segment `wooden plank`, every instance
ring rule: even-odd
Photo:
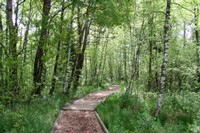
[[[95,110],[95,114],[104,132],[105,133],[109,133],[108,129],[106,127],[100,117],[96,111]]]

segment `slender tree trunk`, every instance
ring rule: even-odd
[[[200,53],[199,55],[200,51],[200,48],[199,35],[198,25],[199,21],[199,6],[197,3],[195,10],[195,15],[194,13],[195,19],[195,30],[196,44],[197,45],[196,52],[197,66],[197,71],[196,69],[197,74],[197,78],[199,79],[197,79],[200,84]],[[200,87],[198,88],[199,90],[200,88]]]
[[[140,62],[140,54],[141,48],[141,44],[142,43],[138,44],[137,52],[136,53],[136,59],[135,72],[135,80],[138,80],[140,75],[140,64],[139,66]]]
[[[96,29],[95,30],[94,35],[95,33],[94,38],[95,42],[94,43],[94,47],[91,54],[90,61],[90,76],[91,74],[89,82],[91,84],[96,83],[94,84],[98,84],[97,79],[98,81],[99,66],[102,63],[99,60],[99,51],[98,53],[99,49],[100,51],[99,46],[101,38],[101,35],[102,29],[103,28],[99,27]],[[101,59],[101,56],[100,57]]]
[[[71,73],[71,74],[68,73],[70,72],[66,70],[66,72],[64,84],[64,92],[66,92],[66,95],[70,89],[72,84],[75,71],[76,67],[75,69],[76,65],[76,59],[78,59],[74,56],[76,56],[76,51],[73,45],[70,45],[68,49],[67,61],[66,66],[68,68],[65,68],[69,70],[69,64],[70,62],[68,61],[72,60]]]
[[[153,18],[154,20],[153,16],[154,18],[153,14],[149,19],[150,19],[149,22],[149,70],[148,85],[148,91],[151,91],[152,89],[152,81],[153,83],[152,78],[152,64],[153,58],[152,54],[153,50]]]
[[[43,0],[43,10],[42,21],[42,25],[40,37],[38,47],[36,53],[34,65],[34,73],[33,73],[35,89],[32,92],[32,96],[33,94],[40,95],[42,90],[43,85],[44,69],[44,59],[43,61],[44,53],[44,49],[47,42],[48,34],[48,30],[46,25],[48,24],[49,12],[50,12],[51,4],[51,0]]]
[[[132,30],[131,24],[129,28],[130,29],[130,33],[131,45],[131,53],[132,55],[131,62],[130,77],[126,85],[126,93],[130,93],[131,92],[131,88],[132,82],[134,78],[135,74],[135,63],[136,65],[135,60],[135,50],[134,52],[135,47],[133,46],[134,36],[133,34],[135,33],[135,24],[134,22],[133,31]],[[136,10],[135,4],[137,3],[134,4],[134,9]],[[135,19],[135,14],[134,17]]]
[[[88,70],[87,66],[88,68],[87,57],[85,55],[85,62],[84,60],[85,66],[84,64],[85,68],[85,85],[89,84],[88,83]]]
[[[183,25],[184,23],[183,28],[183,46],[186,46],[186,21],[183,21]]]
[[[70,59],[72,58],[70,57],[75,58],[70,55],[75,53],[75,49],[73,47],[71,38],[70,34],[72,33],[70,31],[67,35],[68,40],[69,44],[68,42],[68,48],[66,60],[66,73],[64,81],[64,87],[63,91],[67,94],[68,94],[71,84],[72,79],[71,79],[69,75],[70,75]],[[73,22],[74,10],[74,6],[72,6],[72,12],[70,20],[71,21],[70,24],[69,29],[72,30],[73,26]],[[73,60],[75,59],[71,59]]]
[[[25,67],[27,55],[27,50],[28,38],[30,26],[31,20],[31,15],[28,17],[28,19],[27,26],[25,32],[22,49],[24,50],[22,51],[23,53],[22,67],[21,70],[20,81],[23,81],[24,72],[23,68]],[[32,0],[30,0],[30,5],[29,3],[30,6],[29,13],[30,15],[32,11]]]
[[[141,59],[140,55],[141,51],[141,47],[143,39],[143,35],[142,37],[144,29],[144,23],[145,21],[143,16],[143,19],[140,31],[139,35],[139,39],[137,44],[137,48],[135,58],[135,77],[134,75],[135,79],[135,80],[139,80],[140,74],[140,57]]]
[[[0,13],[0,95],[1,93],[1,89],[3,88],[4,84],[4,80],[3,65],[3,28],[2,19],[1,10]],[[1,5],[0,7],[1,9]]]
[[[109,56],[108,63],[109,70],[110,82],[112,85],[113,81],[113,67],[112,60],[111,56]]]
[[[133,45],[132,48],[133,53],[132,60],[132,68],[130,78],[128,84],[126,88],[126,93],[131,93],[132,90],[131,89],[132,83],[137,80],[139,79],[139,72],[140,74],[139,70],[140,64],[139,66],[140,56],[141,45],[142,39],[142,31],[144,27],[144,19],[143,19],[140,31],[139,36],[138,42],[136,42],[136,46],[134,47]],[[131,37],[133,33],[130,30],[130,32]],[[134,32],[136,33],[136,31],[134,28]],[[135,50],[136,48],[136,52]]]
[[[71,51],[71,44],[69,44],[68,50],[67,54],[68,52],[67,57],[66,69],[66,73],[64,85],[64,91],[67,95],[68,94],[71,83],[69,83],[69,69],[70,65]]]
[[[91,22],[91,20],[86,20],[85,24],[84,33],[83,43],[81,51],[81,53],[79,53],[77,57],[76,68],[74,75],[74,79],[73,86],[74,91],[76,92],[76,90],[79,85],[79,81],[81,73],[83,66],[84,60],[84,56],[86,48],[88,42],[88,38]]]
[[[156,45],[156,58],[155,56],[156,60],[156,70],[155,74],[156,82],[156,89],[155,87],[154,91],[157,91],[159,87],[159,74],[158,67],[159,69],[158,62],[158,49]]]
[[[76,56],[76,57],[73,62],[74,62],[70,79],[68,87],[68,91],[71,87],[74,95],[76,91],[78,86],[79,86],[79,81],[81,74],[82,69],[83,67],[84,59],[84,55],[88,41],[88,37],[90,29],[90,27],[92,20],[89,19],[89,10],[92,5],[92,2],[90,2],[85,13],[85,20],[86,18],[84,25],[82,22],[81,24],[80,18],[81,14],[80,13],[80,8],[78,5],[77,9],[78,13],[77,14],[77,23],[78,29],[77,27],[79,37],[77,43],[78,41],[78,52]],[[71,83],[72,81],[72,87],[71,85],[70,81]]]
[[[97,77],[98,69],[98,63],[99,59],[98,58],[98,46],[100,42],[100,32],[98,36],[99,36],[97,39],[97,43],[96,41],[94,52],[93,50],[94,54],[92,55],[93,57],[93,59],[91,63],[93,65],[90,65],[94,67],[93,68],[91,72],[92,76],[91,75],[91,80],[94,82],[98,81],[97,80],[96,75]]]
[[[58,43],[57,48],[57,52],[55,60],[54,68],[53,72],[52,83],[51,88],[49,93],[52,94],[53,94],[54,90],[55,90],[56,80],[57,75],[58,61],[60,56],[60,52],[61,40],[59,40]],[[65,0],[63,0],[62,3],[62,9],[60,19],[61,22],[59,30],[60,35],[62,35],[63,29],[62,31],[63,27],[64,13]]]
[[[78,5],[77,10],[77,28],[78,26],[77,31],[79,36],[77,42],[78,48],[77,46],[76,50],[74,46],[70,44],[68,51],[68,55],[69,55],[67,58],[67,60],[71,60],[69,59],[72,58],[72,68],[70,77],[69,78],[69,74],[67,70],[66,71],[66,75],[64,85],[64,92],[65,90],[67,94],[68,92],[72,86],[73,85],[74,77],[76,71],[77,63],[78,55],[81,51],[82,44],[83,34],[84,31],[82,29],[82,25],[80,21],[80,8]],[[68,63],[67,61],[67,65],[68,67]]]
[[[161,69],[161,77],[160,86],[160,90],[158,98],[157,105],[153,113],[154,116],[157,116],[158,115],[160,111],[162,106],[163,98],[165,87],[166,71],[167,64],[168,60],[169,42],[169,37],[170,39],[169,35],[170,27],[170,14],[171,0],[167,0],[166,15],[164,29],[164,54],[163,61]]]
[[[18,74],[17,69],[18,71],[17,56],[17,25],[14,26],[13,21],[13,1],[11,0],[7,0],[6,13],[7,19],[7,23],[9,44],[9,83],[9,87],[15,95],[19,93],[18,86]],[[18,19],[17,17],[16,20]]]
[[[107,46],[108,48],[109,34],[111,33],[107,32],[109,33],[107,34],[104,46],[104,55],[102,57],[102,62],[103,62],[101,66],[102,66],[102,69],[100,69],[101,67],[99,69],[100,72],[101,70],[101,75],[100,80],[98,80],[99,83],[97,84],[102,84],[103,81],[105,77],[102,75],[104,75],[105,65],[106,67],[107,55],[107,49],[108,51]]]
[[[107,55],[106,57],[107,52],[107,48],[109,36],[109,31],[107,35],[106,36],[106,37],[103,47],[101,54],[100,62],[99,67],[99,72],[97,74],[97,79],[98,85],[101,85],[102,84],[102,80],[103,80],[102,76],[100,78],[100,74],[101,75],[104,75],[104,71],[105,65],[107,58],[106,59]]]
[[[124,67],[124,80],[126,83],[127,84],[128,84],[128,80],[127,69],[127,46],[124,46],[123,53]]]
[[[169,74],[170,72],[169,81],[169,89],[172,90],[173,80],[173,73],[171,69],[170,71]],[[176,81],[176,80],[175,79],[175,81]],[[179,87],[180,87],[180,86],[179,85]]]
[[[149,44],[150,44],[149,47],[149,71],[148,84],[148,91],[149,91],[153,90],[151,89],[152,87],[152,81],[153,83],[152,78],[152,41],[150,41]]]

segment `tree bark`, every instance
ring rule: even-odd
[[[83,66],[84,60],[84,56],[86,48],[88,42],[88,38],[91,22],[91,20],[86,20],[85,24],[84,33],[84,37],[81,51],[78,55],[77,58],[76,67],[74,75],[74,79],[73,86],[74,91],[76,91],[76,90],[79,85],[79,81],[81,73]]]
[[[22,66],[21,70],[20,81],[23,81],[24,71],[23,69],[26,63],[27,54],[27,50],[28,38],[30,26],[31,20],[31,15],[28,17],[28,19],[27,26],[25,32],[23,43],[22,50],[23,55]],[[30,0],[29,6],[30,6],[29,13],[30,15],[32,11],[32,0]]]
[[[153,55],[152,51],[153,53],[153,26],[154,16],[152,13],[152,16],[150,16],[148,24],[149,22],[149,70],[148,85],[148,91],[151,91],[152,89],[152,81],[153,83],[152,79],[152,75],[153,77],[152,72],[152,67]]]
[[[200,49],[199,34],[198,26],[199,20],[199,5],[197,4],[194,12],[195,20],[195,30],[196,44],[197,45],[196,52],[197,66],[197,70],[196,71],[197,75],[197,79],[200,84],[200,53],[199,55],[200,51],[199,49]],[[200,88],[200,87],[198,88],[199,90]]]
[[[43,10],[42,21],[42,25],[40,37],[37,50],[36,53],[34,65],[34,73],[33,73],[35,89],[32,91],[32,95],[40,95],[42,90],[43,85],[44,69],[44,59],[43,61],[44,53],[44,49],[47,42],[48,34],[47,24],[48,25],[49,14],[51,6],[51,0],[43,0]]]
[[[108,51],[107,46],[108,48],[109,34],[110,34],[108,30],[107,36],[106,34],[106,37],[102,51],[101,55],[102,55],[100,59],[99,71],[97,75],[98,75],[97,78],[98,85],[101,85],[103,80],[103,77],[99,75],[104,75],[104,71],[106,63],[107,58],[106,54],[107,56],[107,49]]]
[[[108,61],[109,73],[108,71],[110,79],[110,83],[113,84],[113,65],[111,56],[110,55],[107,61]]]
[[[85,56],[85,61],[84,59],[85,66],[84,64],[85,68],[85,82],[84,80],[85,85],[88,85],[88,67],[87,69],[88,65],[87,61],[88,63],[87,59],[88,61],[87,56]]]
[[[70,83],[68,86],[68,89],[72,88],[73,93],[75,93],[79,85],[79,81],[81,74],[81,73],[83,66],[84,60],[84,56],[86,48],[88,41],[88,37],[90,30],[90,26],[92,22],[92,21],[89,17],[89,11],[91,6],[94,3],[90,2],[85,13],[85,19],[86,19],[84,23],[81,23],[80,20],[80,7],[78,7],[77,21],[78,29],[78,36],[79,34],[78,42],[79,46],[78,48],[78,52],[76,57],[74,61],[74,67],[72,68],[72,72],[70,80],[72,81],[72,87]]]
[[[67,94],[73,84],[75,72],[76,72],[77,63],[78,55],[81,51],[82,44],[83,34],[84,30],[83,32],[81,21],[80,23],[80,8],[78,5],[77,10],[77,31],[79,36],[77,42],[78,46],[75,50],[75,47],[73,45],[69,44],[67,59],[67,67],[69,70],[69,61],[71,58],[72,62],[72,68],[70,77],[69,78],[69,73],[67,69],[66,71],[66,75],[64,83],[64,92],[65,90]]]
[[[161,109],[163,101],[163,98],[165,87],[166,71],[168,59],[169,43],[169,39],[170,39],[169,35],[170,27],[170,12],[171,4],[171,0],[167,0],[166,13],[165,19],[164,32],[164,54],[163,61],[161,69],[161,75],[160,88],[157,104],[156,108],[154,110],[153,115],[156,116],[158,115]]]
[[[123,49],[123,53],[124,67],[124,80],[126,84],[128,84],[128,80],[127,69],[127,48],[126,43]]]
[[[51,88],[49,93],[52,94],[53,94],[54,90],[55,90],[56,80],[57,75],[58,61],[60,56],[60,52],[61,40],[58,41],[57,50],[57,54],[56,55],[54,67],[52,81]],[[63,29],[62,31],[63,25],[64,16],[64,12],[65,8],[64,10],[65,2],[65,0],[63,0],[62,3],[62,9],[60,17],[61,24],[59,30],[60,35],[62,35]]]
[[[0,94],[1,92],[2,87],[3,89],[4,84],[4,80],[3,65],[3,28],[2,19],[1,10],[0,13]],[[0,7],[1,9],[1,5]]]
[[[68,32],[67,36],[68,40],[68,48],[66,60],[66,69],[64,83],[64,90],[63,88],[64,93],[68,94],[70,86],[71,86],[71,79],[69,78],[70,72],[70,64],[71,54],[74,54],[75,53],[75,49],[73,48],[71,36],[70,37],[71,32]],[[73,24],[74,8],[76,7],[72,6],[72,12],[70,20],[70,24],[69,28],[72,32]]]
[[[11,0],[7,0],[6,11],[7,24],[8,34],[9,56],[9,76],[8,85],[11,90],[13,93],[15,95],[19,93],[18,86],[18,74],[17,53],[17,25],[14,26],[13,21],[13,1]],[[18,19],[17,17],[16,20]]]

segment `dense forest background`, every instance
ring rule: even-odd
[[[199,18],[200,0],[194,0],[86,0],[0,0],[0,114],[0,132],[12,131],[13,132],[36,132],[41,131],[48,132],[60,108],[68,100],[75,97],[80,97],[94,90],[105,88],[113,84],[120,84],[124,90],[122,94],[110,99],[113,103],[118,103],[120,110],[126,109],[127,114],[113,116],[123,122],[128,121],[140,126],[131,128],[131,124],[126,125],[113,123],[102,115],[104,121],[112,132],[126,131],[153,132],[159,131],[160,129],[180,132],[185,131],[196,132],[200,132],[200,93],[200,22]],[[130,120],[128,116],[135,116],[133,115],[142,116],[134,120]],[[106,109],[106,104],[104,108],[100,106],[100,112]],[[48,118],[48,122],[41,121]],[[108,99],[108,107],[111,104]],[[157,125],[155,129],[151,125]],[[151,119],[150,124],[147,118]],[[175,125],[170,128],[171,124]]]

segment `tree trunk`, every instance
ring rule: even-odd
[[[73,48],[71,36],[70,37],[71,32],[70,31],[67,35],[68,41],[68,48],[66,60],[66,72],[65,72],[66,74],[64,80],[64,87],[63,91],[67,94],[68,94],[71,84],[71,80],[72,81],[70,77],[69,78],[70,72],[70,61],[71,57],[73,58],[75,58],[71,56],[71,54],[75,54],[75,49]],[[73,22],[74,10],[74,6],[72,6],[72,12],[70,20],[70,24],[69,29],[72,30],[73,26]],[[76,65],[74,64],[73,64],[74,66]],[[71,59],[74,60],[76,59]]]
[[[186,21],[183,21],[183,25],[184,23],[183,28],[183,46],[186,46],[186,29],[187,31],[186,26]]]
[[[44,53],[44,49],[47,42],[48,34],[48,30],[46,25],[48,25],[49,14],[51,6],[51,0],[43,0],[43,9],[42,22],[42,26],[41,31],[40,38],[38,46],[36,53],[34,65],[34,73],[33,73],[35,89],[32,91],[32,95],[40,95],[42,90],[43,84],[44,70],[44,59],[43,61]]]
[[[126,43],[123,49],[123,53],[124,67],[124,80],[126,84],[128,84],[128,80],[127,69],[127,48]]]
[[[155,57],[156,63],[155,62],[156,67],[155,70],[156,68],[155,74],[155,78],[156,82],[155,80],[156,84],[155,86],[156,86],[154,90],[155,91],[157,91],[159,88],[159,84],[160,86],[159,81],[159,72],[158,67],[159,69],[158,56],[158,47],[157,46],[155,47],[156,53]]]
[[[95,49],[93,51],[92,57],[93,56],[91,60],[91,73],[90,71],[91,75],[90,82],[91,84],[95,82],[96,84],[97,80],[98,66],[98,60],[99,62],[98,55],[98,46],[100,42],[100,31],[98,35],[97,34],[98,37],[94,40],[97,40],[95,45]]]
[[[129,79],[127,80],[126,89],[126,93],[130,93],[131,92],[131,88],[132,80],[134,79],[135,71],[135,50],[134,52],[135,47],[133,46],[134,42],[133,43],[134,39],[135,27],[135,22],[132,28],[131,24],[129,25],[129,29],[131,44],[131,54],[132,56],[130,60],[131,60],[131,66],[129,71],[130,73]],[[135,0],[134,6],[134,10],[136,10],[136,2]],[[135,12],[134,14],[134,19],[135,17]]]
[[[78,55],[81,51],[82,44],[83,34],[84,31],[82,29],[82,25],[80,21],[80,8],[78,5],[77,10],[77,28],[78,26],[77,31],[79,36],[77,42],[78,45],[76,49],[75,48],[73,45],[69,44],[67,59],[67,67],[66,69],[69,69],[69,61],[71,58],[72,62],[72,68],[70,77],[69,78],[69,74],[68,70],[66,70],[66,75],[64,83],[64,91],[66,91],[66,95],[67,94],[73,84],[72,82],[74,81],[74,77],[76,69],[77,63]]]
[[[195,18],[195,30],[196,44],[197,45],[196,52],[197,66],[197,71],[196,69],[197,75],[197,79],[200,84],[200,53],[199,55],[200,51],[199,49],[200,49],[199,34],[198,26],[199,20],[199,6],[197,3],[194,14]],[[200,87],[198,88],[199,90],[200,88]]]
[[[8,85],[9,87],[15,95],[19,93],[18,86],[18,74],[17,69],[18,71],[17,56],[17,25],[14,26],[13,23],[13,5],[13,1],[11,0],[7,0],[6,11],[7,21],[8,35],[9,55],[9,76]],[[18,19],[17,17],[16,20]]]
[[[3,65],[3,31],[2,16],[0,11],[0,95],[1,93],[1,89],[3,88],[4,84],[4,80]],[[1,5],[0,7],[1,9]]]
[[[140,60],[141,46],[143,42],[142,43],[143,39],[143,35],[142,37],[143,33],[145,26],[144,28],[145,21],[143,16],[143,22],[142,20],[141,28],[139,33],[139,37],[137,45],[137,49],[135,55],[136,53],[135,58],[135,77],[134,75],[135,80],[139,80],[140,74]]]
[[[23,81],[24,71],[23,67],[24,68],[25,67],[27,55],[27,50],[28,38],[30,26],[31,20],[31,15],[28,17],[28,19],[27,26],[25,32],[22,49],[23,55],[22,66],[21,70],[20,81]],[[30,6],[29,13],[30,15],[32,11],[32,1],[30,0],[30,5],[29,3]]]
[[[108,61],[109,73],[108,71],[110,78],[110,82],[112,86],[113,83],[113,65],[111,56],[109,56]]]
[[[71,44],[69,44],[68,50],[67,54],[68,52],[67,57],[66,69],[66,73],[64,85],[64,91],[67,95],[68,94],[71,83],[69,83],[69,69],[70,65],[71,51]]]
[[[169,38],[170,24],[170,14],[171,0],[167,0],[166,13],[165,21],[164,30],[164,54],[163,61],[161,69],[161,77],[160,86],[160,90],[159,94],[156,108],[154,110],[153,115],[156,116],[158,115],[160,111],[162,106],[163,98],[165,87],[166,71],[167,64],[168,60],[169,42]]]
[[[104,75],[104,71],[107,58],[106,54],[107,56],[107,49],[109,38],[109,31],[106,36],[106,37],[103,47],[100,60],[99,71],[97,74],[97,79],[98,85],[101,85],[103,80],[102,76],[100,78],[100,74],[101,75]]]
[[[153,33],[154,35],[153,31],[154,17],[154,13],[152,13],[149,18],[148,21],[149,36],[148,40],[149,42],[149,70],[148,85],[148,91],[151,91],[152,89],[152,81],[153,83],[152,78],[152,64],[153,58],[152,54],[153,50],[153,36],[154,38]],[[152,1],[150,1],[150,8],[153,8]]]
[[[88,38],[91,22],[91,20],[86,20],[85,24],[84,33],[83,43],[81,51],[78,55],[77,58],[76,67],[74,75],[74,79],[73,86],[74,91],[76,91],[76,90],[79,85],[79,81],[81,73],[83,66],[84,60],[84,56],[86,48],[88,42]]]
[[[88,85],[88,72],[87,65],[88,67],[87,58],[85,55],[85,61],[84,59],[85,67],[85,82],[84,80],[85,85]]]
[[[80,18],[80,9],[79,5],[77,9],[78,10],[77,19],[77,23],[78,29],[77,27],[79,37],[77,43],[78,41],[78,52],[74,61],[74,65],[72,69],[72,73],[70,78],[70,82],[71,82],[72,82],[72,87],[71,84],[71,83],[69,83],[68,87],[68,91],[71,87],[72,88],[73,93],[75,93],[79,85],[79,81],[81,74],[81,73],[83,66],[84,60],[84,56],[86,48],[88,41],[88,37],[90,29],[90,26],[92,21],[89,17],[89,12],[91,5],[92,7],[93,2],[90,2],[86,10],[85,15],[85,22],[83,23],[81,23]]]
[[[52,81],[51,88],[49,93],[52,94],[53,94],[54,90],[55,90],[56,80],[57,75],[58,61],[60,56],[60,52],[61,40],[58,41],[57,50],[57,54],[56,55],[54,67]],[[64,8],[65,0],[63,0],[62,3],[62,9],[60,18],[61,24],[59,30],[60,35],[62,35],[63,29],[62,31],[63,26],[64,14]]]
[[[151,89],[152,87],[152,81],[153,83],[152,78],[152,47],[153,43],[151,39],[149,42],[149,71],[148,84],[148,91],[149,91],[153,90]]]

